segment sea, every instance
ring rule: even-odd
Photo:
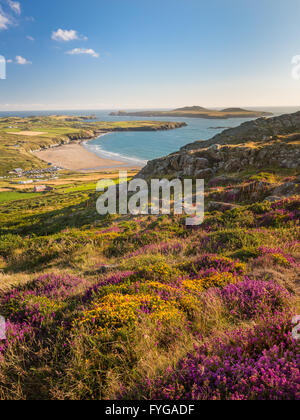
[[[112,110],[62,110],[54,110],[50,111],[34,111],[18,112],[14,111],[0,112],[0,117],[16,116],[20,117],[54,115],[74,115],[78,116],[95,115],[97,121],[135,121],[139,120],[176,121],[184,121],[188,126],[173,130],[149,132],[116,132],[103,135],[93,140],[84,143],[84,146],[90,151],[101,157],[120,161],[135,165],[140,165],[144,166],[149,160],[165,156],[180,149],[183,146],[189,143],[200,140],[206,140],[228,128],[236,127],[245,122],[252,119],[233,118],[221,120],[189,118],[153,117],[149,118],[141,117],[119,117],[109,115]],[[275,116],[300,111],[300,106],[298,107],[267,107],[245,108],[249,109],[262,110],[272,112]]]

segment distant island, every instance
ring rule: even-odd
[[[247,110],[240,108],[227,108],[219,111],[217,110],[212,110],[199,106],[190,106],[168,111],[142,111],[128,112],[124,111],[112,112],[109,114],[112,116],[127,116],[150,117],[185,117],[192,118],[215,119],[244,118],[255,118],[272,116],[273,114],[269,112],[261,111],[257,111]]]

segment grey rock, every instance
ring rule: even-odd
[[[272,192],[273,195],[278,196],[290,196],[300,192],[300,187],[295,183],[291,182],[287,182],[287,183],[282,184],[274,189]]]
[[[214,176],[214,171],[210,168],[206,168],[208,169],[200,170],[196,171],[195,173],[195,177],[197,177],[199,179],[208,179]]]
[[[195,174],[195,170],[193,165],[191,164],[186,166],[185,167],[183,171],[183,175],[188,176],[193,176]]]
[[[223,211],[235,209],[241,207],[238,205],[233,204],[229,203],[223,202],[210,201],[207,206],[207,210],[210,211]]]
[[[204,169],[209,167],[209,160],[205,158],[196,158],[195,161],[195,165],[196,169]]]

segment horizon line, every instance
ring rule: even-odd
[[[0,112],[41,112],[64,111],[101,111],[130,110],[128,111],[135,110],[146,110],[144,111],[153,110],[173,110],[177,108],[185,107],[183,106],[179,106],[175,105],[172,107],[139,107],[121,107],[89,108],[67,108],[69,107],[61,108],[60,107],[54,108],[45,108],[33,109],[29,108],[19,109],[1,109],[0,107]],[[251,105],[229,106],[210,106],[205,109],[215,109],[238,108],[296,108],[300,108],[300,104],[298,105],[259,105],[255,106]],[[185,105],[186,108],[188,106],[199,106],[197,105]]]

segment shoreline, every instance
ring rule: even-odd
[[[92,126],[88,125],[83,127],[85,130],[80,131],[63,135],[50,136],[48,141],[40,142],[38,136],[43,132],[26,130],[20,133],[26,135],[29,139],[27,147],[23,152],[28,152],[35,156],[38,160],[63,169],[78,172],[101,172],[111,170],[122,170],[126,169],[139,171],[147,164],[147,160],[142,160],[138,158],[123,156],[117,153],[106,151],[101,149],[101,145],[93,147],[89,147],[87,143],[109,133],[136,131],[142,132],[166,130],[171,130],[186,126],[186,123],[176,122],[147,121],[119,122],[102,122],[100,121]],[[30,137],[37,137],[38,141],[30,141]],[[16,132],[13,134],[20,134]],[[16,150],[15,155],[18,154]],[[25,118],[24,121],[28,122]]]
[[[116,153],[103,150],[97,144],[96,147],[97,150],[94,150],[88,146],[91,141],[99,139],[99,138],[113,133],[109,132],[105,132],[107,133],[103,133],[96,137],[91,139],[81,141],[80,143],[87,151],[100,158],[103,159],[110,161],[116,161],[122,164],[123,165],[127,165],[130,167],[134,166],[135,167],[142,168],[147,165],[148,161],[136,158],[127,157],[123,155]]]
[[[122,170],[126,169],[131,170],[139,170],[144,167],[141,165],[130,164],[130,163],[98,156],[98,155],[88,150],[85,146],[87,139],[83,141],[73,141],[67,144],[61,145],[43,150],[35,152],[34,153],[37,157],[43,161],[62,168],[68,170],[85,173],[106,170]],[[99,138],[99,136],[87,140],[90,141]],[[105,135],[109,133],[102,133]]]

